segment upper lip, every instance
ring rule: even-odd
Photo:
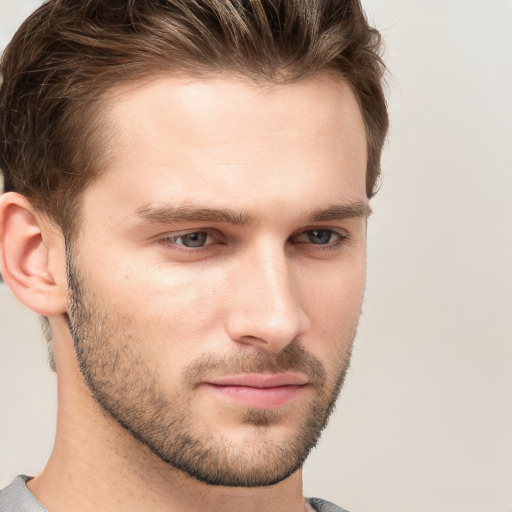
[[[308,380],[304,375],[288,373],[274,374],[259,374],[253,373],[251,374],[245,374],[221,377],[210,379],[205,383],[220,386],[240,386],[260,388],[269,388],[282,386],[303,385],[307,384]]]

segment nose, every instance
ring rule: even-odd
[[[297,270],[287,259],[284,248],[272,248],[268,246],[264,249],[258,250],[243,259],[243,268],[232,278],[231,310],[228,316],[226,328],[231,339],[238,343],[254,346],[270,352],[278,352],[308,330],[309,320],[301,305],[300,283],[295,275]]]

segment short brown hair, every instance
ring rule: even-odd
[[[101,116],[101,100],[112,87],[166,71],[191,74],[234,73],[257,81],[286,82],[298,81],[322,70],[334,72],[349,84],[357,97],[366,126],[368,153],[366,189],[369,198],[374,194],[380,170],[380,157],[388,125],[387,109],[382,88],[383,66],[380,56],[381,44],[379,32],[368,25],[358,0],[48,0],[25,21],[5,50],[1,63],[0,114],[0,167],[4,175],[5,190],[14,190],[28,197],[36,207],[54,219],[67,234],[72,232],[77,216],[80,193],[101,169],[103,152],[97,136],[97,121]]]

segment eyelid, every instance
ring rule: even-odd
[[[335,228],[320,226],[310,227],[301,231],[290,237],[290,241],[295,245],[302,244],[309,246],[308,249],[315,250],[326,250],[335,249],[350,241],[350,238],[346,230]],[[299,241],[298,238],[313,231],[318,231],[327,232],[335,236],[335,239],[325,244],[316,244],[310,241]]]
[[[290,238],[294,238],[312,231],[318,231],[329,232],[334,234],[343,239],[349,238],[349,233],[344,229],[336,227],[320,226],[310,226],[312,227],[303,228],[292,235]]]
[[[190,229],[177,232],[167,233],[158,238],[158,242],[162,245],[170,247],[172,246],[173,249],[191,252],[196,252],[206,248],[211,245],[217,240],[221,239],[220,234],[215,230],[198,228],[200,229]],[[207,235],[207,240],[211,240],[210,241],[201,246],[195,247],[190,247],[183,244],[179,244],[176,240],[187,235],[195,234],[196,233],[203,233]]]

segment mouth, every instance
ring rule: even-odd
[[[287,373],[283,374],[246,374],[212,379],[202,384],[204,388],[213,393],[221,399],[247,407],[258,409],[270,409],[283,406],[299,398],[309,386],[308,380],[303,376],[295,374]]]

